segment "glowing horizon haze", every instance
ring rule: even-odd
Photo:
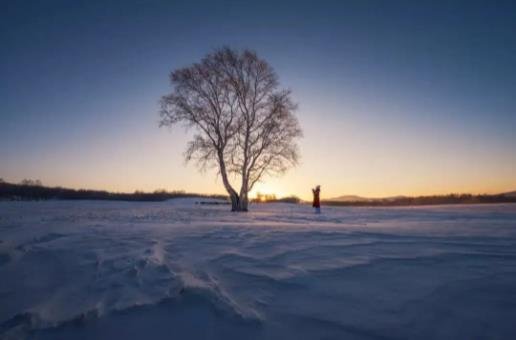
[[[170,71],[197,62],[207,53],[223,45],[254,50],[274,67],[283,87],[290,88],[299,107],[296,114],[304,131],[300,164],[282,177],[264,179],[254,191],[280,196],[295,195],[308,200],[313,186],[320,184],[325,198],[349,194],[371,197],[457,193],[497,193],[516,190],[516,3],[510,1],[440,2],[427,1],[223,2],[110,1],[72,1],[25,2],[7,1],[0,12],[0,71],[0,178],[13,183],[28,178],[41,180],[45,185],[130,192],[160,189],[207,193],[225,193],[215,171],[199,172],[194,164],[184,165],[183,154],[191,133],[180,127],[159,129],[159,98],[171,91],[168,79]]]

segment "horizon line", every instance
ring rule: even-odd
[[[217,195],[226,196],[226,193],[209,192],[196,192],[183,189],[174,189],[158,188],[148,191],[139,189],[135,189],[131,191],[122,191],[106,189],[90,188],[74,186],[51,185],[47,185],[38,180],[25,179],[21,181],[17,183],[6,180],[2,177],[0,177],[0,184],[39,186],[47,188],[57,188],[81,191],[101,191],[116,194],[133,194],[137,193],[150,194],[161,192],[172,193],[178,193],[198,195],[217,196]],[[355,194],[346,193],[326,198],[325,200],[334,200],[342,197],[351,196],[361,199],[365,199],[378,200],[392,198],[412,198],[417,197],[440,196],[461,195],[484,196],[491,196],[502,195],[516,192],[516,188],[508,189],[501,192],[492,193],[482,192],[453,191],[449,191],[445,193],[437,194],[401,194],[381,196],[366,196]],[[282,198],[295,197],[304,200],[297,195],[293,194],[282,195],[280,196],[273,193],[264,193],[257,191],[254,196],[256,198],[258,194],[267,195],[273,195],[278,199]],[[30,184],[22,184],[24,180],[34,181],[34,183]]]

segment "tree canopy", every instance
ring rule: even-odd
[[[181,122],[197,132],[187,146],[185,154],[186,161],[195,160],[200,168],[215,167],[220,175],[224,186],[232,201],[232,211],[246,211],[248,206],[248,193],[266,175],[281,174],[297,164],[299,157],[297,141],[303,134],[294,113],[296,106],[292,100],[290,91],[279,87],[278,77],[270,65],[253,51],[247,50],[240,51],[225,47],[216,50],[204,57],[201,61],[190,66],[173,71],[169,77],[174,91],[162,97],[161,104],[161,126],[170,126]],[[241,186],[237,192],[235,181]]]

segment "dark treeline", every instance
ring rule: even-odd
[[[255,198],[251,200],[251,202],[256,203],[291,203],[296,204],[301,203],[301,199],[296,196],[290,196],[278,198],[273,194],[264,194],[258,193]]]
[[[78,189],[80,190],[57,187],[48,187],[41,185],[39,181],[33,181],[25,180],[18,184],[7,183],[0,180],[0,200],[107,200],[130,201],[162,201],[173,198],[182,198],[193,197],[210,198],[227,199],[227,196],[221,195],[204,195],[191,193],[187,193],[183,191],[176,191],[168,192],[164,190],[159,190],[152,192],[143,192],[137,191],[133,193],[115,193],[106,191]]]
[[[116,193],[98,190],[73,189],[58,187],[47,187],[42,185],[40,181],[34,180],[24,180],[19,184],[7,183],[0,178],[0,200],[107,200],[130,201],[163,201],[169,199],[194,197],[205,198],[228,199],[227,195],[206,195],[176,191],[157,190],[153,192]],[[322,201],[322,205],[333,206],[399,206],[422,205],[457,204],[505,203],[516,203],[516,195],[506,195],[502,194],[492,195],[450,194],[446,195],[389,198],[385,199],[373,199],[365,201]],[[259,194],[253,203],[302,203],[298,197],[292,196],[277,199],[275,195],[265,195]]]
[[[470,204],[493,203],[516,203],[516,197],[502,194],[492,195],[453,194],[447,195],[422,196],[414,197],[404,197],[384,199],[379,199],[364,201],[323,201],[321,204],[333,206],[393,206],[426,205],[455,204]]]

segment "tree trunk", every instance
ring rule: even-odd
[[[242,184],[240,192],[239,201],[238,211],[248,212],[248,185],[246,176],[243,176]]]
[[[231,207],[232,205],[231,211],[238,212],[247,211],[248,204],[247,193],[241,198],[238,194],[233,188],[229,182],[223,157],[222,153],[223,152],[219,151],[219,162],[220,172],[224,186],[230,197],[231,201]]]
[[[247,194],[240,196],[239,205],[239,210],[237,211],[247,212],[248,210],[248,199]]]
[[[230,195],[231,203],[231,207],[232,205],[231,211],[239,211],[239,196],[235,193],[231,193]]]
[[[232,208],[231,211],[236,212],[247,212],[248,210],[248,200],[247,195],[241,196],[239,196],[235,193],[230,195],[231,203]]]

